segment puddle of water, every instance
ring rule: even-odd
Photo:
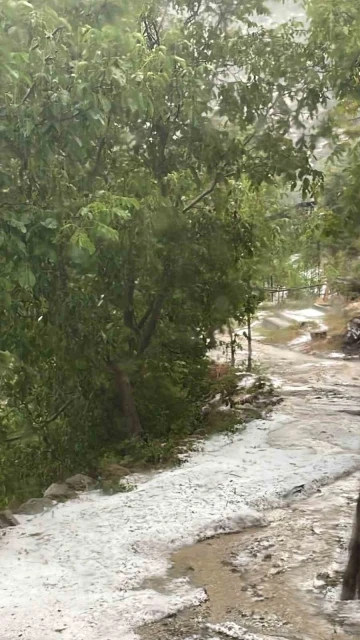
[[[206,589],[208,601],[199,608],[187,610],[172,620],[145,627],[142,632],[143,640],[183,640],[193,637],[204,639],[228,637],[221,634],[207,635],[203,628],[219,628],[233,624],[248,631],[249,635],[234,635],[230,637],[262,639],[273,637],[294,640],[347,640],[360,637],[360,603],[350,603],[352,608],[336,602],[350,532],[359,477],[351,476],[323,489],[308,499],[296,502],[289,509],[277,509],[270,514],[270,525],[263,529],[255,528],[205,541],[179,551],[172,556],[173,565],[167,580],[185,576],[196,586]]]

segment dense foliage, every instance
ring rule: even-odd
[[[322,70],[312,64],[314,52],[301,25],[289,23],[274,27],[262,27],[255,18],[267,10],[259,0],[198,0],[128,4],[122,0],[33,0],[1,0],[0,7],[0,149],[0,285],[1,351],[0,494],[4,498],[69,472],[96,468],[100,456],[109,451],[125,454],[142,444],[158,459],[157,443],[194,430],[200,419],[200,407],[207,390],[207,348],[214,330],[233,318],[240,322],[253,313],[268,275],[279,268],[283,229],[277,219],[282,207],[282,188],[300,186],[305,196],[322,178],[311,164],[315,141],[304,134],[304,124],[326,100]]]
[[[358,279],[360,275],[359,260],[358,261],[360,247],[358,238],[360,229],[359,202],[359,156],[360,152],[359,139],[359,116],[360,98],[358,41],[360,33],[360,3],[347,0],[323,2],[322,0],[308,0],[307,5],[309,17],[309,43],[318,53],[318,63],[328,95],[332,97],[332,106],[321,123],[320,132],[328,137],[331,144],[331,152],[325,171],[325,189],[319,201],[320,207],[316,213],[318,230],[322,249],[322,258],[328,277],[333,281],[338,276]]]

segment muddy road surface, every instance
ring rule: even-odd
[[[222,640],[228,638],[243,640],[340,640],[360,637],[360,603],[340,603],[339,598],[342,571],[345,563],[356,499],[360,484],[360,473],[356,469],[351,473],[318,486],[308,487],[302,483],[294,487],[280,507],[266,512],[266,526],[228,535],[221,535],[182,549],[172,556],[172,566],[165,578],[149,581],[148,586],[165,592],[168,581],[185,576],[191,584],[206,590],[207,600],[199,606],[186,609],[172,617],[141,628],[141,640]],[[317,452],[360,453],[360,362],[313,358],[302,354],[256,343],[255,355],[268,369],[284,398],[284,403],[275,411],[286,414],[290,418],[268,434],[268,446],[286,451],[305,448]],[[254,464],[262,465],[260,449],[256,454]]]

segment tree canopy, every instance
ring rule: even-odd
[[[313,67],[314,47],[301,24],[291,22],[268,28],[256,20],[268,10],[259,0],[177,0],[173,2],[129,3],[123,0],[52,0],[48,1],[2,0],[0,7],[1,80],[0,115],[0,292],[1,408],[0,443],[4,497],[13,491],[11,468],[19,463],[21,479],[37,478],[44,482],[57,473],[95,466],[100,455],[111,450],[125,451],[129,439],[152,441],[180,431],[190,433],[199,419],[206,379],[208,336],[232,317],[240,321],[254,312],[269,265],[276,265],[282,234],[276,220],[283,188],[301,188],[304,195],[317,189],[322,177],[313,164],[314,140],[306,134],[306,125],[327,99],[322,66]]]

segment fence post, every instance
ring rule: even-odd
[[[247,368],[248,372],[252,372],[252,344],[251,323],[251,316],[249,313],[247,316],[247,332],[248,352],[248,361]]]

